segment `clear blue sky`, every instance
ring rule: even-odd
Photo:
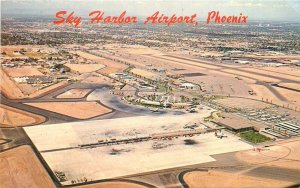
[[[300,0],[1,0],[1,13],[5,15],[15,13],[21,14],[42,15],[53,15],[60,10],[74,11],[84,17],[86,17],[88,13],[94,10],[102,10],[109,14],[119,14],[122,10],[127,10],[128,14],[139,16],[148,16],[158,10],[166,14],[187,14],[197,13],[197,17],[201,19],[205,18],[210,10],[218,10],[223,14],[230,15],[242,13],[249,16],[249,20],[263,20],[286,21],[290,20],[293,21],[300,21]]]

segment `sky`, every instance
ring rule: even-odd
[[[206,18],[209,11],[215,10],[220,12],[220,15],[238,15],[241,13],[248,16],[248,20],[261,20],[284,21],[300,21],[300,0],[1,0],[1,15],[11,15],[15,14],[20,15],[48,15],[54,17],[55,13],[61,10],[65,10],[69,12],[74,11],[78,16],[87,17],[88,13],[95,10],[102,10],[107,15],[115,16],[120,14],[123,10],[127,11],[128,15],[145,17],[151,15],[158,10],[166,15],[175,13],[178,15],[189,15],[196,13],[198,18]]]

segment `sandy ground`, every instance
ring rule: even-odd
[[[261,69],[274,72],[275,74],[278,73],[284,74],[291,75],[299,77],[300,73],[300,69],[299,68],[283,67],[263,67],[259,68]]]
[[[300,170],[299,160],[300,154],[299,148],[300,144],[300,139],[298,138],[283,141],[267,148],[263,149],[260,151],[255,150],[240,151],[235,154],[236,158],[241,161],[253,165],[245,169],[232,172],[228,172],[219,170],[211,170],[207,172],[189,172],[183,177],[190,187],[206,187],[210,188],[227,187],[239,188],[240,187],[255,187],[278,188],[290,186],[299,183],[300,180],[296,178]]]
[[[16,77],[33,76],[43,76],[43,74],[35,68],[27,66],[25,66],[21,68],[4,68],[5,72],[9,75],[8,76],[12,77]]]
[[[138,184],[123,182],[105,182],[103,183],[97,183],[88,185],[80,186],[78,187],[81,188],[145,188],[145,186],[138,185]]]
[[[277,188],[285,187],[292,184],[290,182],[286,182],[279,180],[268,179],[256,177],[247,176],[247,175],[234,174],[225,172],[217,171],[210,171],[208,172],[193,172],[187,173],[184,177],[185,180],[188,185],[192,188],[218,188],[222,187],[231,188],[247,188],[260,186],[258,187],[263,188],[268,188],[273,187],[271,188],[279,187]]]
[[[126,45],[126,48],[119,48],[118,51],[126,52],[126,53],[143,55],[146,54],[160,54],[162,53],[158,50],[153,49],[145,46],[135,45]]]
[[[83,83],[87,83],[102,84],[111,84],[112,82],[113,81],[109,78],[102,76],[90,76],[86,78],[81,81]]]
[[[222,104],[220,105],[228,106],[233,108],[250,109],[262,109],[272,106],[263,102],[249,99],[241,98],[226,98],[224,99],[217,99],[216,102]]]
[[[101,69],[105,67],[105,65],[99,64],[71,64],[67,63],[69,64],[64,64],[72,70],[77,72],[82,73],[93,72]]]
[[[46,120],[44,117],[27,112],[17,109],[7,106],[0,104],[0,126],[4,127],[8,127],[25,126],[39,124],[45,121]]]
[[[279,71],[275,73],[271,71],[266,70],[262,70],[258,68],[240,68],[240,70],[245,70],[253,72],[254,74],[257,73],[265,74],[266,75],[273,76],[277,77],[281,79],[282,78],[284,78],[300,82],[300,78],[299,76],[295,76],[287,74],[285,74],[285,72],[280,73]]]
[[[227,95],[234,96],[249,96],[249,90],[252,90],[251,89],[243,80],[239,80],[235,78],[231,77],[227,77],[219,75],[220,76],[212,75],[206,75],[208,76],[188,77],[184,79],[193,83],[196,83],[201,85],[202,89],[204,89],[209,93],[217,95],[229,96]]]
[[[7,74],[3,71],[2,66],[0,69],[0,80],[1,80],[0,84],[1,92],[6,96],[11,99],[17,99],[24,98],[24,96],[22,92],[18,87],[15,82],[11,80]]]
[[[30,85],[28,84],[18,84],[11,80],[1,66],[0,71],[0,81],[1,79],[0,86],[0,91],[7,97],[11,99],[33,98],[34,98],[57,88],[65,85],[69,82],[66,81],[64,81],[54,84],[53,84],[40,90],[37,90]]]
[[[92,89],[72,89],[68,90],[68,91],[57,96],[56,98],[81,98],[87,95],[91,90]]]
[[[273,88],[276,90],[289,101],[290,101],[291,104],[296,106],[300,107],[300,92],[292,91],[287,89],[276,87]]]
[[[105,107],[96,102],[46,102],[44,103],[25,103],[25,104],[39,108],[51,111],[69,116],[79,119],[87,119],[105,114],[111,112],[111,109]]]
[[[38,88],[33,87],[31,84],[23,83],[18,83],[18,86],[22,92],[25,96],[26,97],[27,97],[32,94],[38,91]]]
[[[151,72],[144,70],[135,68],[131,70],[132,71],[129,71],[133,73],[149,79],[153,79],[158,78],[158,75],[152,72]]]
[[[102,60],[105,60],[105,58],[99,57],[85,52],[79,51],[76,51],[72,53],[75,53],[82,57],[93,61],[98,62]]]
[[[69,82],[66,81],[61,81],[63,82],[56,83],[42,89],[38,90],[38,88],[33,87],[31,84],[21,83],[18,84],[18,86],[21,90],[24,95],[25,95],[24,98],[30,98],[39,97],[39,96],[49,92],[58,88],[64,86]]]
[[[228,76],[228,77],[232,77],[236,78],[236,75],[230,73],[226,73],[218,71],[210,70],[209,73],[213,73],[217,75]],[[244,77],[242,76],[238,76],[239,78],[249,84],[253,84],[256,83],[256,80],[249,78]]]
[[[122,72],[126,67],[106,67],[102,69],[98,71],[98,72],[102,74],[107,75],[114,73]]]
[[[225,139],[220,139],[215,137],[214,133],[202,134],[198,136],[188,137],[179,137],[172,140],[142,142],[84,149],[77,148],[69,149],[61,149],[78,146],[79,144],[94,143],[102,139],[119,139],[140,137],[158,133],[164,133],[172,131],[183,130],[183,126],[188,123],[198,122],[202,119],[210,114],[211,110],[203,110],[203,113],[178,116],[150,117],[135,117],[104,120],[62,124],[50,125],[44,125],[37,128],[36,127],[25,128],[25,130],[52,169],[65,172],[69,180],[85,177],[93,180],[110,178],[164,169],[214,161],[215,160],[209,156],[215,154],[250,149],[253,147],[241,141],[237,137],[230,135]],[[165,145],[164,147],[153,149],[154,142]],[[194,144],[185,144],[187,139],[192,140]],[[112,154],[112,151],[121,151],[117,154]],[[67,184],[71,182],[63,182]]]
[[[300,84],[294,83],[281,83],[278,85],[286,87],[293,89],[300,90]]]
[[[87,53],[81,51],[77,51],[73,53],[75,53],[84,58],[94,61],[98,63],[100,63],[106,66],[106,67],[98,71],[99,73],[107,75],[113,73],[120,72],[127,68],[127,66],[123,64],[111,61],[104,58],[100,57]]]
[[[182,65],[182,63],[186,63],[188,65],[198,66],[203,68],[212,69],[216,70],[221,69],[220,67],[212,65],[203,64],[199,62],[193,62],[188,60],[184,60],[172,57],[164,56],[162,57],[168,60],[166,61],[169,61],[173,63],[177,63],[176,62],[172,62],[172,60],[175,60],[181,62],[183,62],[178,65]],[[156,57],[159,58],[159,56]]]
[[[68,81],[61,81],[61,82],[53,84],[49,86],[35,92],[30,95],[29,98],[39,97],[40,96],[46,93],[56,89],[67,85],[68,83]]]
[[[250,85],[254,92],[256,94],[248,97],[259,100],[265,99],[264,100],[264,101],[268,100],[269,102],[272,101],[272,103],[280,106],[284,105],[286,106],[288,105],[293,108],[298,107],[299,110],[300,101],[300,97],[299,92],[293,91],[286,89],[273,86],[274,90],[275,90],[287,100],[285,101],[280,100],[277,96],[266,87],[262,85],[258,85],[252,84]]]
[[[278,97],[274,95],[273,92],[272,92],[266,87],[262,85],[251,84],[250,86],[253,90],[255,94],[251,96],[248,97],[251,98],[259,100],[262,100],[262,97],[264,100],[268,99],[268,101],[272,101],[272,103],[282,106],[281,105],[286,103],[277,98]]]
[[[229,73],[231,73],[235,75],[248,77],[249,78],[255,79],[260,81],[269,82],[278,82],[281,80],[277,79],[276,79],[264,76],[258,75],[257,76],[254,72],[253,74],[237,70],[235,70],[223,69],[222,71]]]
[[[0,177],[1,187],[5,188],[14,187],[20,187],[41,188],[39,187],[48,188],[55,187],[52,181],[47,172],[42,165],[32,150],[29,146],[20,146],[20,147],[6,151],[0,153]]]

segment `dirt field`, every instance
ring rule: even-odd
[[[274,76],[280,78],[284,78],[300,82],[300,77],[295,75],[295,76],[293,75],[285,74],[285,72],[281,73],[279,71],[276,73],[266,70],[262,70],[259,68],[241,68],[241,70],[245,70],[255,73],[253,74],[258,73],[259,73],[271,76]]]
[[[94,61],[101,64],[105,65],[106,67],[98,71],[99,73],[107,75],[113,73],[120,72],[127,68],[127,66],[123,64],[111,61],[104,58],[100,57],[87,53],[80,51],[75,51],[77,52],[73,52],[84,58]]]
[[[209,76],[189,77],[185,78],[185,80],[190,81],[190,82],[200,84],[203,90],[205,90],[210,93],[213,94],[226,96],[230,95],[231,96],[249,96],[249,95],[248,91],[252,89],[242,80],[239,80],[235,78],[231,77],[227,77],[219,75],[220,76],[210,75]]]
[[[300,69],[299,68],[283,67],[262,67],[261,69],[269,71],[274,73],[278,73],[290,75],[297,76],[299,77],[300,73]]]
[[[283,96],[292,104],[298,106],[300,106],[300,93],[295,91],[293,91],[286,89],[277,87],[273,87]]]
[[[77,54],[82,57],[93,61],[98,62],[105,60],[105,58],[99,57],[85,52],[79,51],[73,51],[75,52],[71,52]]]
[[[0,126],[5,127],[10,127],[25,126],[39,124],[45,121],[46,119],[42,116],[37,115],[27,112],[17,109],[7,106],[0,104]]]
[[[105,107],[96,102],[47,102],[43,103],[25,103],[28,105],[35,106],[35,107],[51,111],[69,116],[79,119],[87,119],[105,114],[111,112],[111,109]]]
[[[198,66],[204,68],[216,70],[221,69],[221,68],[217,66],[204,64],[199,62],[195,62],[187,60],[184,60],[172,57],[164,56],[163,57],[165,60],[166,58],[168,62],[169,61],[173,63],[178,63],[173,61],[175,60],[181,62],[183,62],[178,65],[182,65],[182,63],[184,63],[188,65]],[[157,56],[158,58],[159,60],[159,56]]]
[[[42,89],[38,90],[38,88],[33,87],[31,84],[21,83],[18,84],[18,86],[24,95],[25,95],[24,98],[30,98],[39,97],[39,96],[44,94],[55,89],[63,86],[67,84],[69,82],[65,81],[61,81],[63,82],[56,83]]]
[[[231,107],[232,108],[250,109],[262,109],[272,106],[263,102],[249,99],[241,98],[226,98],[224,99],[220,99],[216,100],[217,102],[218,103],[222,105]]]
[[[59,88],[67,85],[69,83],[66,81],[61,81],[61,82],[53,84],[49,86],[35,92],[30,95],[29,98],[39,97],[39,96],[44,94],[48,92],[57,89],[55,88]]]
[[[99,183],[87,185],[81,186],[78,187],[80,188],[145,188],[145,186],[138,185],[138,184],[123,182],[105,182],[103,183]]]
[[[235,70],[223,69],[222,71],[229,73],[231,73],[238,76],[243,76],[254,79],[261,81],[268,82],[278,82],[281,80],[277,79],[276,79],[264,76],[258,75],[254,74],[256,73],[251,74],[253,73],[242,72],[244,71]]]
[[[67,63],[69,64],[64,64],[72,70],[80,73],[84,73],[93,72],[101,69],[105,67],[105,65],[99,64],[71,64]]]
[[[54,84],[53,84],[40,90],[38,90],[30,85],[28,84],[23,84],[25,83],[18,84],[16,83],[12,80],[10,78],[3,69],[1,66],[0,71],[0,81],[1,79],[0,86],[0,90],[4,95],[10,99],[14,99],[31,98],[37,97],[52,90],[65,85],[69,82],[65,81],[64,81]],[[13,72],[13,70],[10,71]]]
[[[109,78],[102,76],[90,76],[85,79],[81,81],[83,82],[81,83],[88,83],[103,84],[111,84],[112,82],[113,81]]]
[[[206,188],[217,188],[221,187],[240,188],[244,188],[255,187],[259,186],[261,188],[270,188],[270,187],[274,188],[279,187],[277,188],[285,187],[292,184],[290,182],[286,182],[278,180],[268,179],[256,177],[246,176],[248,175],[234,174],[225,172],[217,171],[211,171],[207,172],[193,172],[187,173],[184,177],[185,180],[188,185],[192,188],[199,188],[197,187]]]
[[[35,68],[31,67],[27,66],[29,67],[25,66],[27,67],[17,68],[4,68],[5,72],[9,75],[8,76],[12,77],[16,77],[33,76],[43,76],[43,74]]]
[[[285,87],[287,87],[293,89],[300,90],[300,84],[294,83],[281,83],[278,85]]]
[[[81,98],[87,95],[91,90],[92,89],[70,89],[72,90],[68,90],[68,91],[57,96],[56,98]]]
[[[24,96],[22,92],[18,87],[15,82],[11,80],[7,74],[3,71],[2,67],[0,67],[0,81],[1,79],[0,86],[1,92],[6,96],[11,99],[17,99],[24,98]]]
[[[154,54],[160,54],[162,53],[158,50],[153,49],[148,47],[137,45],[126,45],[126,48],[119,48],[118,51],[126,52],[126,53],[142,55],[147,54],[153,55]]]
[[[236,159],[252,165],[244,169],[231,172],[229,172],[218,170],[211,170],[207,172],[190,172],[185,175],[184,179],[190,187],[206,187],[210,188],[225,187],[264,187],[268,188],[271,187],[277,188],[286,187],[300,183],[299,177],[300,167],[299,163],[300,151],[299,152],[300,141],[299,137],[295,139],[284,141],[259,151],[255,150],[240,151],[235,154]]]
[[[32,150],[29,146],[20,146],[20,147],[6,151],[0,153],[0,177],[1,187],[6,188],[20,187],[41,188],[39,187],[48,188],[56,187],[52,182],[52,181],[47,172],[37,158]]]
[[[159,75],[152,72],[141,69],[134,68],[134,70],[133,68],[130,72],[134,73],[135,74],[139,75],[143,77],[145,77],[149,79],[155,79],[159,77]]]
[[[108,75],[114,73],[121,72],[127,67],[125,66],[119,66],[117,67],[106,67],[98,71],[98,73],[105,74],[103,75]]]
[[[262,97],[264,100],[268,99],[268,101],[272,101],[273,104],[276,104],[281,106],[281,105],[286,103],[277,98],[277,96],[266,87],[262,85],[250,84],[249,86],[252,88],[255,94],[256,95],[249,96],[249,98],[257,99],[258,100],[262,100]]]

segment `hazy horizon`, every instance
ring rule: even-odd
[[[144,17],[152,15],[156,11],[158,10],[165,14],[189,15],[195,13],[200,21],[207,17],[207,13],[213,10],[220,11],[220,15],[239,15],[242,11],[243,15],[247,15],[249,20],[266,21],[300,21],[300,0],[283,0],[279,1],[249,0],[221,0],[217,2],[209,0],[178,0],[174,1],[168,0],[93,0],[1,0],[1,15],[4,16],[22,15],[39,16],[54,16],[56,12],[62,10],[73,11],[77,14],[83,17],[87,17],[88,13],[95,10],[103,10],[106,15],[117,15],[126,10],[129,15]]]

